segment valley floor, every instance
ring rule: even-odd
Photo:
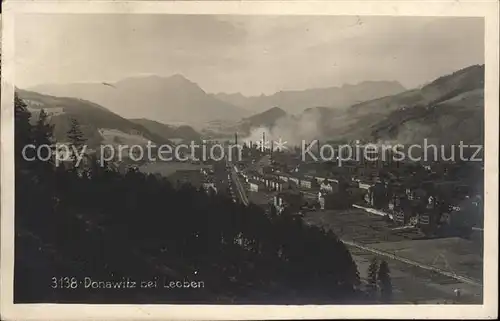
[[[474,240],[466,240],[458,238],[424,239],[418,239],[415,233],[392,229],[382,217],[370,214],[362,210],[355,209],[346,211],[327,211],[306,213],[304,219],[306,223],[318,225],[332,230],[347,244],[356,263],[362,279],[366,279],[369,262],[374,256],[387,261],[389,265],[394,291],[394,303],[452,303],[455,299],[454,289],[460,289],[461,297],[458,302],[464,304],[482,304],[482,252],[481,243]],[[456,278],[444,274],[456,274]],[[444,272],[440,273],[429,269],[429,268]]]
[[[373,257],[386,260],[389,264],[394,291],[393,302],[397,304],[412,303],[427,304],[446,303],[479,304],[483,301],[482,272],[483,261],[482,254],[482,240],[474,238],[470,240],[454,237],[430,239],[425,239],[418,232],[394,227],[381,216],[372,214],[362,209],[355,208],[348,210],[332,210],[307,212],[303,218],[306,223],[321,226],[331,230],[343,240],[348,247],[357,265],[362,280],[366,280],[368,267]],[[200,169],[201,165],[182,163],[159,163],[146,166],[142,171],[152,173],[157,172],[167,176],[177,170],[190,169]],[[250,202],[258,205],[265,206],[271,201],[271,195],[265,192],[246,192]],[[461,296],[458,301],[454,293],[455,289],[460,289]]]

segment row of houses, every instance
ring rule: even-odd
[[[401,225],[415,225],[424,230],[432,231],[445,225],[464,226],[470,223],[463,223],[469,220],[459,206],[451,205],[450,209],[444,209],[440,207],[446,194],[442,190],[450,190],[449,186],[455,186],[452,193],[447,198],[456,200],[464,200],[467,193],[465,186],[460,186],[459,182],[443,181],[416,182],[412,183],[404,182],[390,182],[379,179],[371,180],[364,180],[353,177],[350,187],[357,187],[357,192],[366,191],[365,201],[368,205],[392,213],[393,221]],[[290,186],[307,194],[317,194],[316,200],[325,207],[325,196],[338,189],[339,180],[324,175],[310,174],[304,174],[299,171],[288,173],[277,171],[263,171],[259,172],[250,172],[245,174],[251,190],[255,191],[264,190],[282,192],[288,190]],[[481,205],[473,205],[472,212],[481,210],[474,210]]]
[[[403,225],[410,225],[418,227],[423,231],[427,233],[442,233],[471,232],[477,216],[482,210],[480,202],[470,198],[463,201],[458,205],[452,205],[446,208],[441,207],[440,204],[435,205],[433,197],[429,197],[427,206],[419,206],[410,200],[404,207],[396,203],[392,209],[394,222]]]
[[[250,172],[240,172],[249,186],[250,191],[256,192],[264,190],[273,191],[281,191],[284,189],[289,187],[285,182],[280,180],[280,179],[273,175],[263,175],[257,172],[254,171]]]
[[[418,226],[422,231],[433,233],[442,229],[468,230],[482,218],[482,204],[481,197],[469,195],[467,187],[455,181],[428,181],[412,185],[377,183],[371,187],[365,199],[370,206],[392,213],[393,220],[396,224]]]
[[[262,188],[273,191],[281,191],[292,188],[299,189],[317,191],[331,192],[334,190],[333,186],[337,184],[339,180],[317,176],[296,174],[290,174],[282,172],[277,172],[262,174],[256,171],[241,172],[241,173],[249,185],[251,190],[258,191],[260,186]]]

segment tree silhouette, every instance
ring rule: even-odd
[[[15,154],[14,154],[16,166],[23,167],[27,165],[26,159],[32,159],[36,154],[31,150],[24,150],[25,147],[33,142],[32,137],[32,127],[30,123],[31,113],[28,111],[27,106],[23,100],[18,97],[17,93],[15,93],[14,100],[14,104],[15,112],[14,116],[15,120],[15,124],[14,128],[15,132]],[[23,149],[25,153],[25,159],[23,156]]]
[[[260,206],[235,203],[227,195],[208,192],[180,182],[177,187],[164,177],[143,173],[132,167],[122,174],[106,164],[100,164],[96,157],[89,157],[89,161],[79,169],[87,175],[78,175],[62,166],[56,168],[48,161],[43,167],[31,166],[21,158],[16,165],[16,228],[14,302],[155,303],[224,303],[233,302],[266,304],[278,302],[309,304],[321,301],[326,303],[353,302],[359,297],[356,287],[359,282],[358,270],[347,248],[331,231],[305,225],[301,219],[291,215],[278,215],[273,218]],[[163,288],[127,291],[110,289],[105,292],[77,287],[73,290],[53,289],[49,285],[53,276],[73,276],[81,280],[87,277],[106,280],[119,280],[123,278],[146,280],[157,277],[159,281],[180,279],[201,280],[209,286],[198,290],[173,291]],[[35,126],[30,125],[25,103],[16,99],[16,150],[21,151],[20,144],[32,144],[52,141],[51,126],[46,126],[47,118],[43,115]],[[85,142],[75,121],[68,135],[76,146]],[[51,175],[39,175],[45,171]]]
[[[390,301],[392,297],[392,286],[389,267],[388,268],[388,263],[384,260],[382,260],[379,267],[377,276],[379,284],[381,300],[385,303],[391,302]]]
[[[71,159],[76,166],[77,157],[76,153],[80,153],[84,147],[86,140],[82,131],[80,127],[80,125],[76,118],[72,117],[71,120],[70,128],[67,133],[67,138],[68,136],[69,143],[72,148]]]
[[[37,166],[37,173],[39,174],[52,172],[53,162],[53,154],[55,151],[53,144],[54,142],[53,136],[53,132],[54,126],[49,123],[49,119],[47,114],[44,109],[41,109],[38,120],[32,129],[32,133],[34,145],[39,149],[37,157],[39,157],[34,161]]]
[[[48,114],[46,113],[44,109],[41,109],[37,122],[33,129],[34,129],[34,137],[35,141],[38,145],[45,144],[53,144],[53,131],[54,125],[49,124]]]
[[[377,283],[378,277],[378,261],[374,256],[370,262],[370,264],[368,268],[367,287],[367,292],[371,299],[375,299],[377,293],[378,287]]]

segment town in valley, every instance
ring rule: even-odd
[[[21,303],[154,304],[270,304],[299,305],[364,304],[483,304],[484,195],[484,125],[485,101],[484,20],[471,17],[406,17],[183,15],[146,15],[48,14],[16,16],[16,79],[14,103],[15,159],[15,237],[14,302]]]

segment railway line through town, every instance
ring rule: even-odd
[[[482,302],[483,285],[481,276],[468,272],[464,273],[464,267],[454,261],[452,265],[460,265],[457,271],[439,265],[428,258],[434,255],[435,249],[429,248],[427,258],[417,257],[412,253],[413,244],[421,244],[418,238],[412,230],[407,231],[408,227],[400,228],[390,228],[382,217],[391,218],[392,214],[359,205],[353,205],[352,211],[358,213],[359,219],[349,220],[341,222],[328,221],[336,214],[317,213],[321,218],[306,223],[333,230],[350,250],[361,272],[365,272],[370,259],[374,257],[388,260],[395,274],[396,287],[401,294],[401,299],[406,302],[447,302],[454,300],[455,290],[459,289],[463,291],[461,302],[472,303],[478,303]],[[243,204],[248,205],[249,201],[245,188],[239,178],[234,166],[226,159],[226,167],[233,185],[235,194]],[[342,235],[341,229],[349,230],[350,235]],[[431,299],[426,299],[425,292],[432,292]],[[408,248],[402,251],[398,247],[403,243]],[[429,242],[431,247],[434,240],[425,240],[421,243]],[[480,228],[473,229],[482,232]],[[442,242],[448,242],[444,238]],[[306,217],[302,218],[307,221]]]
[[[234,166],[231,162],[226,159],[226,167],[229,173],[230,178],[233,186],[236,191],[236,195],[240,201],[240,202],[246,206],[250,205],[249,204],[249,201],[244,188],[239,178]]]

